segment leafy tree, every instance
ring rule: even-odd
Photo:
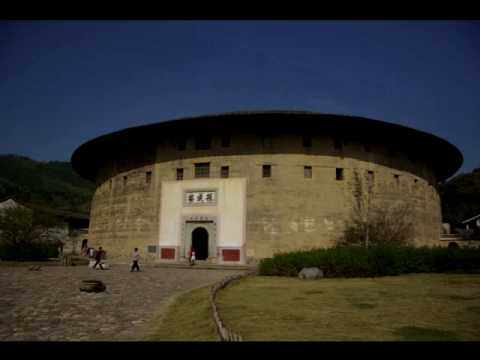
[[[0,210],[0,241],[11,246],[25,246],[36,241],[45,240],[44,234],[46,233],[49,228],[52,228],[61,224],[60,220],[47,212],[35,211],[22,206],[17,206]]]
[[[39,238],[40,234],[40,229],[35,225],[34,220],[33,211],[24,207],[13,207],[0,210],[0,239],[4,244],[12,246],[24,246],[31,243]]]

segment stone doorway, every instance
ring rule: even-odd
[[[188,260],[190,249],[193,245],[196,252],[196,259],[211,262],[216,262],[217,251],[216,234],[216,217],[199,216],[193,215],[184,218],[182,229],[182,237],[183,239],[180,251],[185,260]],[[194,245],[194,241],[199,243],[195,244]]]
[[[208,251],[208,241],[209,236],[208,231],[202,227],[198,227],[193,230],[192,235],[192,247],[195,251],[196,256],[196,260],[206,260],[209,254]]]

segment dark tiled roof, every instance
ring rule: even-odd
[[[478,218],[480,218],[480,214],[477,215],[461,222],[464,224],[467,223]]]
[[[86,142],[76,149],[72,156],[72,167],[82,176],[91,180],[95,179],[97,171],[102,165],[102,155],[107,158],[109,153],[114,154],[123,146],[132,144],[141,145],[158,142],[161,137],[166,139],[185,134],[193,136],[204,131],[217,132],[227,131],[232,132],[244,130],[254,132],[292,132],[312,133],[319,131],[326,133],[331,132],[354,136],[368,141],[372,139],[390,144],[396,143],[406,150],[422,153],[434,167],[440,180],[450,177],[459,169],[463,161],[463,156],[458,149],[447,141],[434,135],[401,125],[357,116],[332,114],[295,110],[261,110],[259,111],[241,111],[182,118],[129,128],[101,136]]]

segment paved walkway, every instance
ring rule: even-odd
[[[232,270],[186,269],[145,267],[141,273],[130,273],[127,265],[113,265],[110,270],[93,270],[85,266],[64,267],[60,266],[46,266],[37,271],[29,271],[27,267],[0,267],[0,341],[132,341],[143,340],[149,329],[149,319],[161,309],[160,305],[170,297],[186,290],[211,284],[229,275],[243,272]],[[106,284],[107,290],[101,293],[88,293],[79,291],[80,281],[89,279],[101,280]]]

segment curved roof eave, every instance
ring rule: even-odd
[[[232,122],[225,122],[226,119],[241,118],[241,122],[236,121],[233,127],[237,130],[247,129],[257,131],[279,131],[283,130],[306,131],[310,129],[319,128],[334,130],[342,130],[359,135],[363,134],[369,137],[380,137],[397,141],[404,136],[411,138],[403,140],[411,143],[419,143],[432,154],[432,163],[437,172],[440,181],[453,175],[460,167],[463,162],[463,157],[460,151],[453,145],[447,141],[434,135],[402,125],[357,116],[299,111],[286,111],[274,110],[272,111],[247,111],[187,117],[127,128],[100,136],[84,143],[77,148],[72,155],[71,160],[73,168],[82,176],[93,181],[95,177],[97,168],[101,166],[100,157],[102,151],[117,145],[126,139],[140,139],[144,142],[152,141],[165,134],[177,134],[185,131],[190,134],[195,134],[205,128],[219,131],[232,128]],[[311,118],[321,120],[313,122]],[[296,117],[295,122],[290,118]]]

